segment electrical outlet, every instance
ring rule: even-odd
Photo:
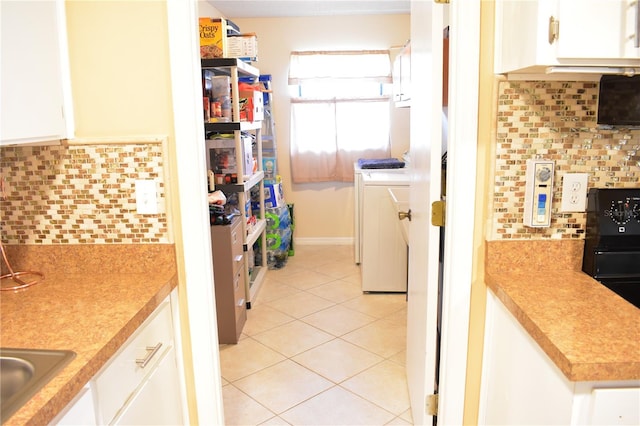
[[[153,180],[135,180],[136,209],[138,214],[158,214],[158,206],[157,199],[156,182]]]
[[[582,212],[586,211],[586,202],[588,182],[588,173],[568,173],[563,176],[563,180],[560,212]]]

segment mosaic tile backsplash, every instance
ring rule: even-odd
[[[565,213],[559,211],[562,180],[564,173],[589,173],[589,187],[640,187],[640,130],[596,130],[598,82],[538,81],[500,81],[497,111],[494,188],[489,240],[520,239],[583,239],[586,222],[586,213]],[[6,199],[0,201],[0,222],[3,244],[38,244],[169,243],[165,201],[162,148],[159,144],[137,145],[133,144],[72,147],[16,147],[0,148],[0,174],[5,180]],[[555,161],[555,171],[551,226],[547,228],[527,228],[522,223],[524,203],[526,159],[543,158]],[[135,212],[134,179],[154,179],[157,183],[160,202],[160,215],[140,215]]]
[[[587,173],[589,177],[588,188],[610,187],[621,188],[640,187],[640,130],[597,130],[596,122],[599,82],[540,81],[500,81],[498,98],[493,203],[490,240],[515,239],[583,239],[586,226],[586,212],[560,212],[562,180],[565,173]],[[537,158],[555,161],[551,226],[547,228],[530,228],[523,225],[526,161]]]
[[[0,202],[0,226],[3,244],[126,244],[169,243],[166,211],[162,144],[106,145],[25,147],[0,147],[0,174],[4,182],[4,190]],[[157,187],[159,214],[140,214],[136,213],[135,184],[136,179],[154,180]]]

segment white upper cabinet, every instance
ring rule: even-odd
[[[546,73],[548,67],[614,67],[619,68],[640,67],[640,47],[639,32],[640,20],[639,2],[635,0],[496,0],[496,41],[495,69],[496,73]]]
[[[70,132],[72,117],[70,97],[69,69],[66,33],[66,25],[63,0],[25,1],[4,1],[0,2],[1,37],[0,42],[1,61],[0,78],[1,101],[0,108],[0,145],[58,143],[62,139],[71,137]]]

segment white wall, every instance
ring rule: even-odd
[[[287,82],[289,53],[294,50],[384,49],[402,45],[410,38],[410,15],[394,15],[276,18],[241,18],[227,17],[239,26],[242,32],[254,32],[258,35],[259,60],[256,64],[262,74],[271,74],[273,79],[273,102],[277,136],[279,172],[282,176],[286,202],[295,204],[295,238],[350,241],[354,234],[354,218],[353,185],[349,183],[292,184],[290,177],[289,156],[289,101],[287,95]],[[409,148],[409,110],[405,109],[392,109],[392,155],[398,157]],[[200,11],[200,16],[210,16],[203,6]],[[366,123],[354,123],[354,125],[366,125]]]

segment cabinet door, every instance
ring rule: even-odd
[[[401,99],[401,53],[394,59],[392,72],[393,86],[394,102],[399,102]]]
[[[401,225],[387,188],[400,188],[404,186],[382,186],[365,184],[363,200],[362,271],[362,291],[403,292],[407,291],[407,246],[402,235]]]
[[[177,425],[184,424],[182,414],[180,389],[177,366],[175,362],[176,357],[175,349],[171,347],[171,350],[166,352],[156,367],[115,420],[112,424],[119,425]]]
[[[404,49],[401,55],[400,60],[400,73],[401,77],[400,83],[401,97],[401,101],[406,102],[411,101],[411,45],[407,44]]]
[[[393,68],[393,74],[394,100],[396,103],[396,107],[403,107],[410,106],[410,94],[411,86],[410,61],[411,47],[409,41],[403,48],[394,61]]]
[[[636,16],[638,6],[638,2],[633,0],[582,0],[578,3],[574,0],[557,0],[557,18],[559,22],[559,31],[556,49],[556,56],[560,59],[631,59],[640,57],[640,49],[635,45],[635,35],[638,30],[638,24]]]
[[[0,141],[1,145],[55,141],[65,138],[66,128],[63,107],[63,77],[60,42],[61,34],[66,34],[66,28],[61,28],[62,11],[64,7],[61,0],[51,1],[0,1],[1,35],[1,92]]]
[[[73,425],[78,425],[91,426],[97,424],[96,420],[95,407],[93,401],[93,395],[90,387],[87,385],[76,397],[50,424],[58,426]]]

